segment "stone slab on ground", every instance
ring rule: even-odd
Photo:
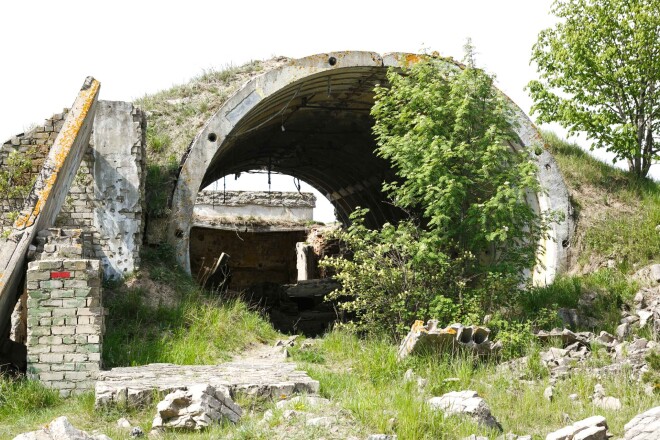
[[[144,366],[115,368],[111,370],[100,372],[96,387],[96,405],[100,406],[120,402],[137,406],[150,402],[155,391],[167,393],[199,384],[208,384],[217,388],[226,388],[230,393],[232,398],[238,394],[242,394],[278,398],[285,398],[297,393],[317,394],[319,390],[319,382],[310,378],[305,371],[298,371],[295,363],[265,359],[261,360],[249,360],[239,360],[213,366],[182,366],[170,364],[152,364]]]
[[[655,440],[660,439],[660,405],[636,416],[624,426],[624,440]]]

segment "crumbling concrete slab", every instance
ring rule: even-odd
[[[51,227],[64,202],[88,144],[93,124],[100,87],[100,83],[92,77],[87,77],[45,161],[35,184],[25,203],[23,211],[15,223],[11,235],[0,250],[0,332],[6,333],[10,320],[11,308],[15,300],[18,286],[24,274],[25,259],[29,246],[38,231]]]
[[[188,388],[194,385],[207,384],[219,389],[227,388],[232,398],[239,394],[279,398],[287,397],[296,393],[317,394],[319,390],[319,382],[310,378],[304,371],[296,370],[296,364],[288,362],[259,360],[254,359],[226,363],[212,366],[182,366],[170,364],[153,364],[135,367],[123,367],[101,372],[96,387],[96,405],[101,406],[122,403],[132,406],[140,406],[151,402],[155,391],[165,393]]]

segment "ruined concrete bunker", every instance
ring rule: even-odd
[[[382,182],[393,179],[394,173],[388,163],[374,154],[376,145],[371,128],[374,123],[369,113],[374,99],[374,86],[385,83],[387,68],[419,61],[419,55],[395,53],[382,55],[371,52],[336,52],[285,61],[247,82],[221,106],[191,143],[182,165],[174,193],[167,240],[175,247],[178,261],[185,270],[191,272],[190,243],[195,202],[199,190],[225,176],[256,169],[278,172],[300,178],[315,187],[330,200],[340,221],[346,225],[350,214],[356,207],[369,208],[368,225],[376,227],[400,219],[401,213],[387,202],[387,198],[382,192]],[[536,284],[550,283],[564,265],[570,232],[570,204],[567,190],[554,159],[546,149],[537,129],[521,109],[509,100],[514,115],[518,141],[510,146],[514,149],[534,148],[538,167],[538,176],[542,189],[539,193],[530,195],[529,202],[537,212],[556,212],[561,220],[552,224],[548,236],[539,247],[539,263],[533,275]],[[444,61],[460,69],[459,64],[449,60]]]

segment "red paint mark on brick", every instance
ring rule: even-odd
[[[63,272],[51,272],[51,279],[56,279],[69,278],[71,277],[71,273],[67,271]]]

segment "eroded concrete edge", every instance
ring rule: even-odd
[[[62,127],[51,148],[33,188],[25,203],[24,209],[14,225],[12,234],[0,251],[0,335],[4,334],[9,322],[10,310],[14,297],[24,273],[26,255],[30,244],[38,231],[52,226],[64,202],[74,177],[80,165],[84,152],[87,147],[92,129],[98,96],[101,84],[92,77],[87,77]]]

